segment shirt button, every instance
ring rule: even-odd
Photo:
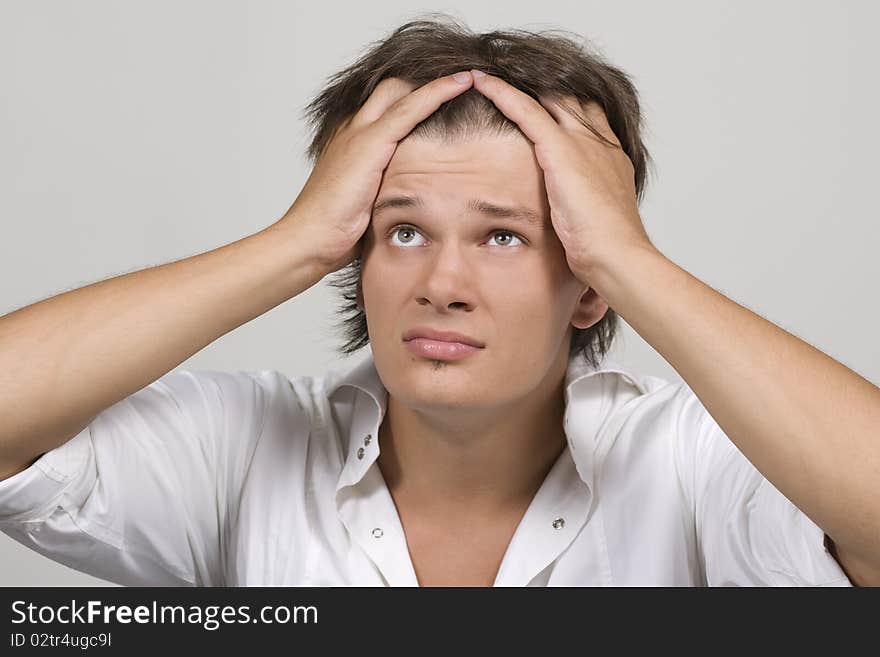
[[[364,447],[363,449],[362,447],[357,450],[357,457],[358,459],[362,459],[365,453]]]
[[[372,439],[372,435],[370,434],[368,434],[364,439],[364,445],[369,445]]]
[[[556,529],[560,529],[564,527],[565,522],[564,518],[560,517],[558,517],[553,521],[552,526]]]
[[[381,538],[383,535],[383,531],[381,528],[377,527],[372,530],[372,535],[376,538]]]

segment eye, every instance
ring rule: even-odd
[[[499,245],[503,247],[508,247],[511,245],[510,238],[518,240],[522,243],[522,239],[517,235],[510,231],[502,229],[492,231],[492,237],[503,235],[509,236],[506,242]],[[419,234],[415,228],[409,225],[401,225],[393,228],[389,233],[391,237],[400,232],[411,234]],[[413,244],[412,237],[408,237],[401,242],[396,243],[392,242],[395,246]]]
[[[515,234],[509,231],[505,230],[497,230],[492,233],[493,236],[502,235],[506,235],[514,239],[519,240],[522,244],[522,240]],[[502,246],[510,246],[510,242],[509,240]]]
[[[415,228],[407,225],[403,225],[393,228],[388,235],[392,236],[401,231],[411,234],[418,234]],[[402,243],[403,245],[412,244],[411,239],[413,238],[409,238]],[[396,246],[401,244],[401,243],[393,244]]]

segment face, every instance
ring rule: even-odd
[[[498,407],[516,402],[542,386],[556,386],[566,372],[571,328],[586,328],[600,320],[608,306],[574,277],[566,262],[564,250],[552,227],[542,171],[536,160],[532,142],[518,135],[486,136],[451,145],[412,137],[400,143],[384,174],[376,202],[400,196],[420,197],[422,204],[375,211],[364,238],[358,300],[365,309],[372,352],[378,372],[390,394],[412,408],[439,410]],[[465,334],[486,345],[461,359],[453,360],[415,354],[403,341],[404,332],[418,325]],[[474,199],[500,206],[529,208],[538,217],[537,225],[518,219],[488,215],[467,206]]]

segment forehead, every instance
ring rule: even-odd
[[[543,173],[535,157],[533,144],[516,133],[510,135],[496,136],[481,135],[454,143],[443,143],[437,140],[407,138],[400,142],[385,171],[377,199],[400,194],[419,196],[432,205],[455,204],[461,199],[480,198],[503,205],[518,205],[530,208],[540,215],[548,212]]]

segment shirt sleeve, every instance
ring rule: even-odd
[[[725,434],[687,384],[681,381],[678,400],[681,405],[678,431],[679,457],[683,463],[682,483],[695,519],[696,540],[707,586],[853,586],[825,544],[825,532],[765,478]]]
[[[166,375],[100,413],[81,433],[37,459],[30,467],[0,482],[0,531],[37,552],[77,570],[126,586],[223,586],[227,540],[237,509],[237,500],[262,427],[268,371],[259,374],[177,370]]]

